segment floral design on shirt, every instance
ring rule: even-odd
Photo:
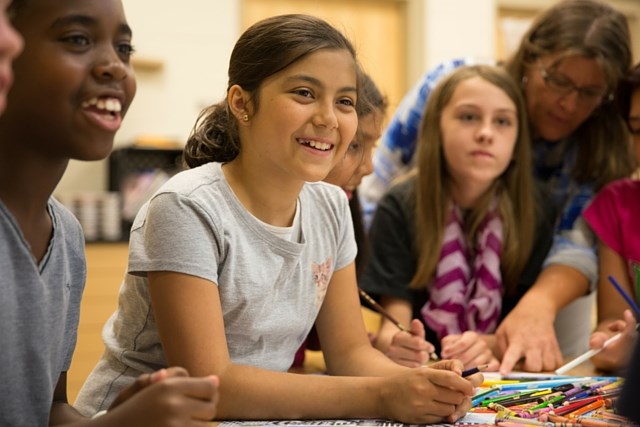
[[[332,273],[332,257],[329,257],[325,262],[320,264],[312,263],[312,273],[313,281],[316,287],[316,307],[318,308],[322,305]]]

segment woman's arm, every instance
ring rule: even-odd
[[[501,361],[500,371],[504,374],[509,373],[522,360],[522,369],[535,372],[553,370],[562,364],[563,359],[555,331],[554,324],[559,311],[580,297],[588,294],[597,277],[597,259],[593,234],[585,222],[579,215],[586,198],[577,196],[568,203],[558,221],[555,217],[557,213],[553,210],[544,213],[545,223],[541,223],[546,233],[551,232],[550,224],[558,223],[553,231],[553,243],[545,259],[542,270],[535,281],[501,323],[496,330],[496,338]],[[550,203],[544,197],[542,203]],[[539,225],[537,232],[542,232]]]

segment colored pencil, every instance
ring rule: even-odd
[[[409,332],[409,330],[392,316],[380,305],[369,295],[363,290],[359,288],[359,293],[361,297],[365,299],[367,303],[371,305],[373,309],[393,323],[397,328],[404,332]]]
[[[612,283],[615,288],[626,301],[635,312],[636,319],[640,319],[640,308],[633,298],[625,291],[613,276],[609,275],[608,280]]]
[[[463,371],[461,376],[463,377],[467,377],[476,373],[483,371],[487,369],[489,365],[485,364],[486,365],[480,365],[470,369]]]

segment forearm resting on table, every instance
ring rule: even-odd
[[[224,374],[220,376],[220,398],[217,410],[216,419],[253,419],[352,418],[378,417],[382,415],[376,412],[379,405],[379,393],[383,379],[377,378],[338,377],[333,376],[296,374],[270,371],[246,366],[235,365],[228,368]]]

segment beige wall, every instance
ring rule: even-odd
[[[200,109],[224,96],[228,58],[241,29],[241,0],[186,0],[178,6],[170,0],[123,0],[130,25],[134,31],[134,43],[139,59],[151,59],[162,64],[158,71],[137,71],[138,91],[135,100],[116,139],[116,146],[128,144],[140,135],[157,135],[183,142],[188,135]],[[386,0],[392,2],[405,2],[407,7],[406,85],[410,86],[424,71],[443,60],[458,56],[492,58],[496,56],[496,27],[499,8],[535,10],[553,4],[557,0]],[[92,190],[105,190],[107,179],[106,162],[72,162],[58,188],[59,191]],[[640,0],[606,0],[627,13],[631,20],[636,62],[640,58]]]

